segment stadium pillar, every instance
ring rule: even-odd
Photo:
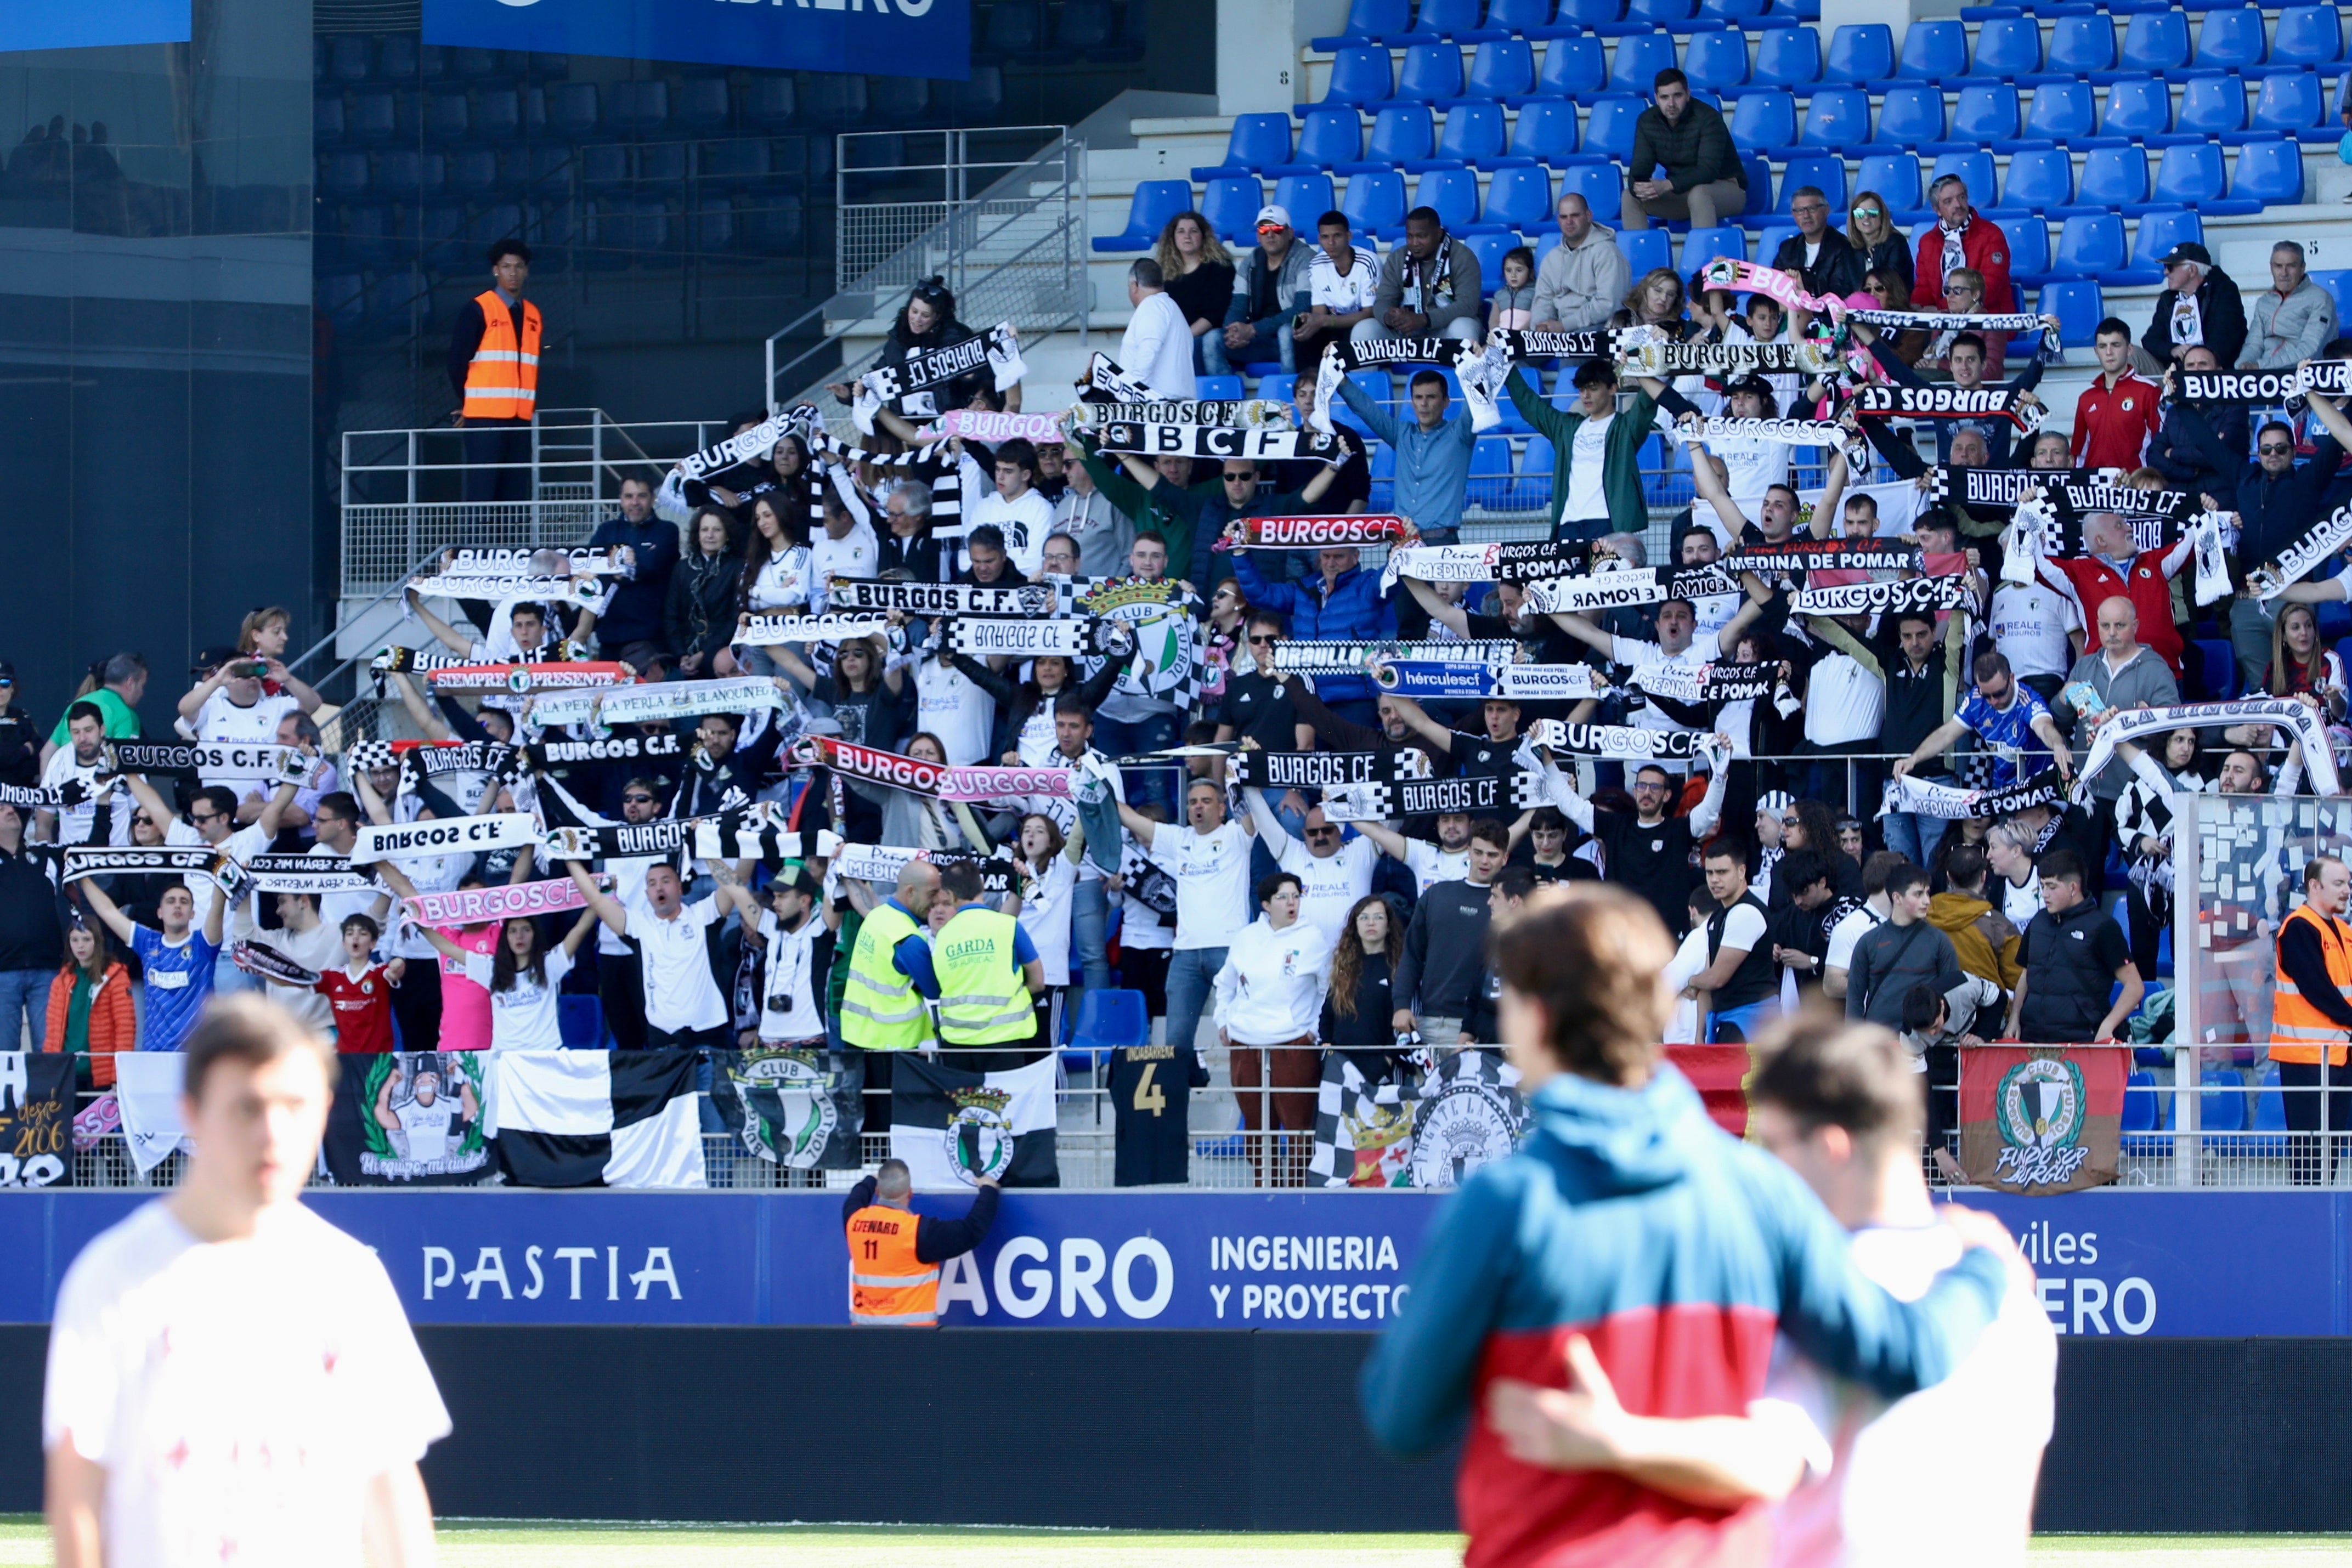
[[[1818,30],[1827,38],[1841,26],[1885,23],[1891,26],[1895,47],[1899,53],[1911,20],[1958,16],[1962,0],[1905,0],[1900,4],[1888,5],[1882,0],[1822,0],[1822,11]]]

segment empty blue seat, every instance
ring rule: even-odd
[[[2096,326],[2106,315],[2099,283],[2090,278],[2053,280],[2042,287],[2036,307],[2037,313],[2058,316],[2061,325],[2061,341],[2063,348],[2090,347],[2095,341]]]
[[[1538,510],[1549,507],[1556,461],[1554,449],[1549,438],[1537,434],[1530,437],[1520,461],[1518,480],[1514,488],[1511,505],[1516,510]]]
[[[1488,28],[1507,29],[1524,34],[1549,26],[1552,21],[1552,0],[1491,0],[1485,24]]]
[[[524,99],[519,90],[512,88],[485,88],[478,95],[473,120],[474,133],[478,139],[494,144],[513,139],[520,133],[524,118]],[[540,89],[532,89],[530,99],[535,129],[544,122],[544,99]]]
[[[1627,24],[1641,24],[1671,27],[1688,21],[1696,12],[1698,0],[1629,0],[1624,19]]]
[[[2191,64],[2197,68],[2229,71],[2242,70],[2263,63],[2266,51],[2265,28],[2261,10],[2252,5],[2206,11],[2199,34],[2196,51]]]
[[[2065,208],[2074,201],[2073,161],[2063,147],[2021,152],[2012,154],[1997,206],[2009,211],[2042,213]]]
[[[1693,33],[1685,51],[1684,68],[1694,89],[1717,92],[1744,85],[1749,75],[1749,59],[1746,36],[1736,28]]]
[[[595,995],[567,994],[559,997],[559,1040],[562,1047],[579,1049],[602,1049],[605,1040],[601,999]]]
[[[2129,1140],[2131,1134],[2152,1133],[2158,1125],[2158,1099],[2153,1072],[2136,1070],[2128,1073],[2118,1130]],[[2139,1154],[2158,1153],[2156,1147],[2142,1148],[2139,1144],[2158,1145],[2162,1140],[2143,1139],[2126,1143],[2126,1153]]]
[[[470,107],[467,93],[461,89],[443,89],[429,93],[425,101],[424,130],[427,140],[445,142],[463,141],[471,129]]]
[[[1260,379],[1255,395],[1265,400],[1287,402],[1293,402],[1297,378],[1295,374],[1285,372],[1272,372]]]
[[[1642,100],[1622,95],[1609,95],[1594,100],[1588,112],[1583,143],[1586,152],[1601,154],[1622,164],[1631,157],[1635,125],[1645,106]],[[1647,177],[1646,171],[1630,175],[1633,178]]]
[[[1598,92],[1607,81],[1602,45],[1597,37],[1584,36],[1570,37],[1557,37],[1549,41],[1538,71],[1535,90],[1539,94],[1573,98]]]
[[[1205,183],[1200,210],[1218,236],[1229,244],[1254,244],[1255,215],[1265,204],[1264,186],[1255,175],[1237,173],[1218,176]],[[1311,214],[1293,214],[1294,221],[1311,223],[1323,208]]]
[[[1552,26],[1554,29],[1599,26],[1615,24],[1622,16],[1625,0],[1560,0]]]
[[[1685,235],[1679,270],[1685,278],[1696,274],[1707,262],[1720,256],[1746,259],[1746,232],[1738,226],[1724,225],[1712,227],[1694,227]],[[1769,255],[1759,251],[1759,256],[1769,263]]]
[[[2255,1102],[2254,1114],[2251,1124],[2257,1136],[2248,1141],[2251,1154],[2262,1157],[2284,1157],[2289,1153],[2290,1140],[2284,1113],[2280,1068],[2275,1063],[2266,1066]]]
[[[1998,141],[2011,141],[2020,137],[2022,122],[2022,106],[2017,88],[2006,82],[1972,82],[1961,89],[1953,110],[1950,135],[1951,142],[1983,147]]]
[[[1333,105],[1368,105],[1391,98],[1392,82],[1390,53],[1385,47],[1353,46],[1338,50],[1332,64],[1331,73],[1322,103]]]
[[[2183,68],[2189,59],[2189,43],[2186,16],[2182,11],[2168,9],[2133,14],[2126,26],[2119,56],[2119,68],[2126,72],[2160,74]]]
[[[1938,155],[1925,182],[1927,188],[1932,188],[1936,182],[1948,174],[1956,174],[1961,178],[1973,196],[1980,192],[1989,199],[1996,188],[1994,161],[1990,153],[1980,150],[1944,152]]]
[[[1477,177],[1474,172],[1465,169],[1430,171],[1420,177],[1414,193],[1413,205],[1436,210],[1448,230],[1461,231],[1476,221],[1478,200]]]
[[[1522,234],[1539,233],[1553,221],[1553,197],[1549,173],[1540,166],[1520,166],[1498,170],[1491,176],[1482,214],[1483,223],[1500,225]]]
[[[2333,5],[2292,5],[2280,12],[2272,37],[2270,61],[2273,66],[2326,67],[2341,59],[2345,47],[2338,9]]]
[[[348,199],[366,193],[371,177],[369,157],[364,152],[342,151],[323,155],[320,161],[320,189],[329,196]]]
[[[1360,172],[1350,175],[1339,209],[1348,218],[1352,230],[1360,235],[1401,230],[1407,209],[1402,174],[1394,170]]]
[[[1190,184],[1184,180],[1139,181],[1131,198],[1127,227],[1118,235],[1094,238],[1092,247],[1097,252],[1139,252],[1150,249],[1169,220],[1192,206]]]
[[[1807,148],[1837,148],[1860,144],[1868,139],[1871,124],[1869,90],[1856,86],[1822,87],[1814,92],[1809,101],[1798,145]],[[1752,90],[1738,100],[1742,106],[1759,94]]]
[[[2109,84],[2105,112],[2098,130],[2103,138],[2145,139],[2168,133],[2171,124],[2171,100],[2168,87],[2160,78],[2122,78]]]
[[[784,73],[763,73],[753,78],[743,101],[744,115],[752,125],[776,130],[791,121],[797,111],[797,94],[793,78]]]
[[[2148,199],[2148,172],[2146,152],[2133,147],[2092,149],[2086,155],[2077,186],[2075,204],[2084,209],[2115,210],[2146,204]]]
[[[1561,195],[1575,192],[1585,198],[1596,221],[1613,225],[1621,214],[1622,186],[1618,170],[1612,164],[1587,163],[1571,165],[1562,171]]]
[[[346,34],[334,37],[330,51],[329,77],[335,81],[352,83],[366,80],[373,66],[373,47],[372,39],[365,36]]]
[[[1967,38],[1964,24],[1957,19],[1915,20],[1906,32],[1895,75],[1905,79],[1936,81],[1960,75],[1967,68]]]
[[[1740,96],[1734,104],[1729,128],[1734,144],[1744,151],[1770,153],[1797,144],[1795,99],[1786,89],[1773,89],[1751,91]]]
[[[2063,146],[2079,143],[2091,136],[2095,120],[2095,101],[2089,82],[2070,80],[2060,82],[2045,81],[2034,89],[2027,112],[2021,140],[2026,142]],[[1995,152],[2016,152],[2016,148],[1995,141]]]
[[[2052,276],[2061,278],[2093,278],[2120,269],[2126,256],[2122,217],[2112,212],[2069,214],[2063,221],[2052,263]]]
[[[1411,0],[1351,0],[1346,23],[1337,37],[1313,39],[1313,47],[1319,48],[1345,47],[1349,44],[1367,41],[1406,31],[1410,25]]]
[[[1507,154],[1553,162],[1575,155],[1579,144],[1578,120],[1575,104],[1565,99],[1543,98],[1524,100],[1514,123]]]
[[[2183,209],[2151,213],[2141,218],[2133,242],[2131,258],[2126,272],[2103,281],[2115,281],[2116,277],[2148,283],[2160,281],[2162,274],[2161,259],[2180,243],[2206,243],[2201,216],[2195,211]]]
[[[2168,138],[2148,138],[2150,145],[2165,145],[2175,140],[2198,141],[2235,132],[2243,127],[2247,118],[2245,81],[2235,74],[2191,77],[2184,83],[2175,119],[2175,131]]]
[[[1039,7],[1030,0],[998,0],[988,10],[981,47],[988,54],[1000,56],[1032,55],[1039,49],[1044,37],[1043,20]]]
[[[2042,68],[2042,42],[2039,22],[2031,17],[1995,18],[1981,23],[1973,56],[1968,67],[1967,76],[2009,81],[2037,73]]]
[[[1119,988],[1087,988],[1082,993],[1070,1039],[1071,1054],[1085,1053],[1086,1062],[1091,1067],[1095,1053],[1149,1044],[1150,1032],[1149,1010],[1143,991]],[[1369,0],[1355,0],[1359,7],[1367,5]]]
[[[1794,190],[1810,185],[1822,189],[1833,214],[1846,208],[1846,183],[1844,161],[1840,157],[1806,154],[1786,160],[1779,183],[1779,200],[1767,210],[1786,214]],[[1912,170],[1913,188],[1916,185],[1916,160]]]
[[[1835,28],[1829,44],[1826,66],[1820,72],[1822,81],[1867,85],[1882,82],[1895,76],[1895,55],[1892,30],[1886,24],[1847,24]],[[1810,29],[1797,29],[1814,37]]]
[[[1418,44],[1407,48],[1391,97],[1400,101],[1434,102],[1461,96],[1463,89],[1463,68],[1460,49],[1452,44]]]
[[[454,192],[468,195],[482,195],[499,187],[498,154],[490,148],[459,149],[447,155],[448,187]]]
[[[633,178],[629,145],[622,143],[599,143],[581,149],[580,162],[583,184],[592,189],[606,189],[627,185]]]
[[[698,173],[705,183],[737,184],[763,179],[772,173],[773,166],[772,143],[762,139],[740,139],[704,142],[698,149]]]
[[[1517,475],[1509,436],[1499,434],[1480,434],[1475,441],[1467,474],[1465,498],[1467,505],[1500,510],[1506,504]]]
[[[1869,144],[1874,147],[1901,148],[1917,147],[1945,140],[1945,107],[1941,89],[1932,85],[1914,82],[1888,84],[1881,99],[1878,124]]]
[[[2261,78],[2252,120],[2253,131],[2299,137],[2307,132],[2317,132],[2314,140],[2337,141],[2337,127],[2323,123],[2325,98],[2320,78],[2310,71],[2298,71],[2270,74]]]
[[[1770,30],[1759,35],[1751,79],[1755,84],[1806,88],[1823,78],[1821,46],[1817,33],[1802,27]],[[1832,76],[1832,81],[1860,81],[1862,78]],[[1881,26],[1878,32],[1887,37],[1891,51],[1891,32]],[[1841,28],[1841,37],[1848,30]]]
[[[607,97],[607,118],[614,130],[625,135],[646,136],[667,128],[670,114],[668,83],[659,79],[612,83]],[[648,214],[639,214],[636,227],[642,233],[653,233]],[[665,224],[660,232],[667,234]]]
[[[1897,214],[1919,210],[1922,203],[1920,162],[1916,155],[1906,153],[1875,153],[1862,160],[1856,178],[1856,189],[1878,191]],[[1843,208],[1842,195],[1832,202],[1832,211]]]
[[[2261,208],[2228,198],[2221,147],[2212,142],[2166,147],[2158,164],[2151,198],[2155,203],[2194,207],[2214,216],[2257,212]]]
[[[1524,96],[1535,90],[1535,60],[1530,44],[1523,38],[1483,41],[1476,47],[1465,88],[1468,97],[1498,100]]]
[[[391,90],[381,89],[362,89],[352,93],[346,124],[346,134],[353,141],[370,143],[381,143],[390,141],[398,130],[397,99]]]
[[[1769,0],[1701,0],[1700,16],[1706,18],[1729,22],[1746,22],[1755,26],[1764,15]]]
[[[2032,287],[2046,277],[2050,270],[2051,252],[2047,225],[2037,216],[2007,219],[2003,223],[2004,232],[2011,237],[2010,267],[2013,280]]]
[[[1631,92],[1647,98],[1654,89],[1654,79],[1659,71],[1677,66],[1673,36],[1662,32],[1632,35],[1620,39],[1612,55],[1608,86],[1612,91]]]
[[[1054,44],[1056,50],[1086,54],[1112,47],[1116,37],[1115,17],[1108,0],[1064,0],[1055,19]],[[922,78],[895,78],[919,81]]]
[[[567,82],[554,89],[550,105],[549,120],[551,128],[566,140],[578,141],[594,132],[601,123],[599,90],[596,84],[590,82]]]
[[[1196,382],[1198,395],[1205,399],[1226,400],[1239,400],[1246,395],[1244,384],[1239,375],[1227,373],[1200,375]]]
[[[2304,174],[2301,148],[2295,141],[2270,140],[2248,141],[2239,148],[2230,192],[2231,199],[2258,202],[2263,205],[2299,204],[2304,201]]]
[[[1433,158],[1436,124],[1428,104],[1391,104],[1382,106],[1376,115],[1363,156],[1366,162],[1372,165],[1400,165],[1425,162]]]
[[[730,108],[729,83],[723,76],[698,76],[686,78],[681,84],[677,107],[677,119],[682,128],[703,133],[718,131],[729,122]],[[919,118],[927,105],[928,92],[922,94],[920,102],[910,99],[893,105],[887,122],[903,124]],[[922,78],[897,78],[912,85]]]
[[[1289,116],[1279,112],[1238,114],[1230,133],[1225,156],[1217,166],[1192,168],[1192,178],[1202,182],[1223,172],[1256,172],[1291,160]],[[1354,157],[1361,140],[1358,117],[1350,110],[1317,110],[1308,111],[1300,131],[1300,162],[1325,164]],[[1344,144],[1348,151],[1323,156],[1323,143]]]
[[[1755,256],[1760,262],[1769,265],[1778,256],[1780,248],[1787,241],[1800,233],[1794,224],[1776,221],[1758,228],[1756,236]]]
[[[1769,165],[1760,155],[1742,153],[1740,162],[1746,182],[1747,200],[1743,211],[1743,222],[1751,221],[1771,211],[1774,186]]]
[[[1411,30],[1388,36],[1387,40],[1392,45],[1409,39],[1414,41],[1431,41],[1441,36],[1451,36],[1478,29],[1480,0],[1422,0]]]
[[[1311,225],[1322,213],[1335,209],[1337,202],[1331,176],[1317,173],[1286,176],[1276,182],[1271,201],[1291,212],[1295,222]],[[1249,234],[1255,235],[1254,214]]]
[[[1449,105],[1436,148],[1434,162],[1463,166],[1502,156],[1505,144],[1506,129],[1501,104],[1490,100],[1461,99]]]
[[[1672,242],[1669,232],[1661,226],[1640,230],[1622,230],[1616,235],[1617,246],[1629,261],[1631,277],[1638,279],[1655,268],[1674,267]]]
[[[1501,269],[1502,258],[1517,243],[1516,235],[1480,225],[1458,235],[1477,259],[1482,287],[1482,295],[1490,297],[1502,282]]]
[[[2114,68],[2117,57],[2118,38],[2113,16],[2103,12],[2088,16],[2070,16],[2056,17],[2048,47],[2047,70],[2051,77],[2085,77]]]
[[[2233,1152],[2242,1150],[2243,1138],[2214,1135],[2242,1133],[2247,1124],[2247,1095],[2243,1078],[2234,1069],[2207,1068],[2201,1073],[2198,1125],[2206,1134],[2203,1145],[2209,1149],[2226,1148]]]
[[[314,145],[323,147],[341,140],[343,134],[345,122],[343,102],[340,94],[318,97],[314,101]]]

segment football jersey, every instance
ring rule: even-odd
[[[315,988],[327,998],[331,1009],[339,1053],[380,1053],[393,1050],[389,985],[383,965],[370,964],[356,979],[342,966],[323,972]]]
[[[1209,1075],[1191,1046],[1145,1045],[1118,1048],[1110,1053],[1110,1090],[1115,1116],[1115,1186],[1184,1184],[1189,1180],[1189,1089],[1207,1086]]]

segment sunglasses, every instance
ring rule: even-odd
[[[1256,233],[1262,235],[1273,235],[1287,232],[1285,225],[1274,224],[1261,224],[1256,226]]]
[[[1275,635],[1254,635],[1247,637],[1247,642],[1253,645],[1265,645],[1276,643],[1279,639]]]
[[[1783,827],[1796,827],[1801,825],[1799,818],[1792,816],[1781,818]]]
[[[1853,213],[1853,216],[1875,219],[1884,216],[1884,209],[1869,208],[1856,208]]]
[[[2258,452],[2262,455],[2286,455],[2291,453],[2293,449],[2289,444],[2265,444],[2258,446]]]
[[[1335,827],[1324,826],[1326,827],[1309,827],[1305,830],[1306,836],[1311,839],[1339,836],[1339,830]]]
[[[654,803],[656,798],[649,794],[640,793],[624,794],[623,800],[625,803]]]

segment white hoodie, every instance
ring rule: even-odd
[[[1226,963],[1215,977],[1213,1019],[1235,1044],[1280,1045],[1315,1034],[1333,951],[1329,939],[1307,921],[1298,920],[1276,933],[1263,915],[1231,941]]]

